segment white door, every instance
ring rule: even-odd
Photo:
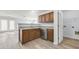
[[[75,32],[75,28],[74,24],[73,19],[68,19],[64,20],[64,30],[63,34],[64,32],[64,37],[73,38],[74,40]]]
[[[58,28],[58,33],[59,31],[58,38],[59,40],[58,41],[60,44],[63,40],[63,15],[62,11],[59,11],[58,14],[58,25],[59,23]]]

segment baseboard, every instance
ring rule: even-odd
[[[63,37],[63,38],[70,39],[75,39],[73,38],[67,37]]]

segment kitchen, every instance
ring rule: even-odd
[[[22,44],[26,44],[26,43],[39,38],[50,41],[53,43],[54,39],[54,25],[53,27],[54,21],[54,12],[52,11],[45,11],[41,13],[37,16],[38,18],[37,22],[39,23],[35,23],[34,24],[35,20],[32,20],[32,22],[28,24],[19,23],[19,37],[20,41]]]
[[[56,10],[0,10],[0,38],[1,36],[0,43],[1,47],[0,48],[19,48],[17,47],[22,48],[24,45],[25,47],[23,48],[26,48],[26,45],[30,46],[27,44],[30,43],[33,45],[32,48],[34,48],[34,46],[38,45],[41,47],[39,48],[44,48],[42,47],[41,46],[45,45],[44,44],[40,46],[41,42],[42,43],[48,42],[47,43],[47,45],[46,46],[48,46],[48,47],[45,48],[50,48],[50,45],[49,47],[48,44],[50,44],[50,42],[52,47],[53,44],[58,45],[59,41],[58,43],[58,28],[57,30],[58,26],[58,12],[60,11]],[[34,45],[30,42],[35,42],[36,44],[35,40],[37,40],[37,43],[40,42],[39,44]]]

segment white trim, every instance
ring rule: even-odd
[[[55,12],[52,10],[48,11],[46,11],[39,14],[40,15],[47,14],[45,13]]]

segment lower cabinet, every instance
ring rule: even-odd
[[[25,43],[29,41],[29,30],[22,30],[22,44]]]
[[[54,40],[54,29],[47,29],[47,38],[48,40],[53,42]]]
[[[22,30],[22,44],[23,44],[31,40],[33,40],[39,38],[40,38],[40,29],[27,29],[29,30],[25,29],[27,30]]]
[[[42,38],[45,39],[44,36],[45,35],[44,30],[40,29],[24,29],[23,31],[22,29],[22,34],[18,34],[23,37],[19,38],[21,39],[21,43],[23,44],[27,42],[38,38]],[[47,29],[47,38],[48,40],[53,42],[54,40],[54,29]]]
[[[30,40],[31,40],[35,39],[40,38],[40,29],[31,29],[30,32]]]

